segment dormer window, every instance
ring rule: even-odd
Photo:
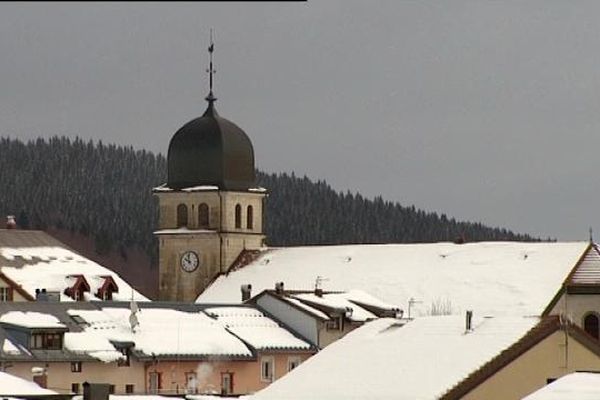
[[[103,285],[98,288],[98,290],[96,293],[96,297],[101,299],[105,301],[109,301],[113,299],[113,293],[118,292],[118,287],[115,282],[111,275],[106,275],[100,277],[104,279]]]
[[[32,349],[58,349],[58,350],[62,348],[62,334],[55,332],[36,332],[31,334],[30,347]]]
[[[77,301],[81,301],[85,300],[84,296],[84,292],[90,292],[90,287],[83,275],[71,275],[67,278],[70,278],[74,280],[73,285],[65,289],[64,293],[73,299]]]

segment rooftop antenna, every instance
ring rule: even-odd
[[[594,243],[593,238],[593,232],[592,227],[589,227],[589,241],[590,243]]]
[[[216,71],[213,67],[213,55],[214,49],[213,34],[213,30],[211,27],[210,32],[210,43],[208,48],[209,56],[209,67],[206,71],[209,75],[209,94],[205,99],[211,104],[218,99],[213,95],[213,76]]]

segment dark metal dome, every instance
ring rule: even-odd
[[[251,141],[241,128],[230,121],[219,116],[214,107],[214,100],[211,96],[207,109],[202,116],[187,123],[177,131],[170,141],[168,152],[168,173],[167,186],[174,189],[204,185],[212,185],[217,186],[222,190],[234,190],[245,191],[255,185],[254,153]]]

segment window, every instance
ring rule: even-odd
[[[197,380],[196,373],[194,372],[188,372],[185,374],[186,378],[186,389],[187,393],[196,393],[197,389]]]
[[[301,361],[300,357],[289,357],[288,360],[288,372],[298,367],[301,362]]]
[[[72,383],[71,386],[71,392],[77,394],[79,393],[80,387],[79,383]]]
[[[342,317],[332,317],[332,319],[330,320],[325,322],[326,326],[326,330],[342,330]]]
[[[71,372],[75,373],[79,373],[82,372],[82,362],[80,361],[76,362],[71,362]]]
[[[109,394],[114,394],[115,392],[115,386],[114,384],[110,384],[109,387]]]
[[[261,360],[261,381],[267,382],[271,382],[273,381],[274,373],[274,361],[273,357],[263,357]]]
[[[31,338],[30,345],[32,349],[62,349],[62,335],[59,333],[32,333]]]
[[[593,313],[588,313],[584,318],[584,330],[591,336],[596,339],[599,339],[599,320],[597,315]]]
[[[247,205],[247,213],[246,218],[247,216],[247,229],[253,229],[253,208],[250,204],[248,207]]]
[[[229,372],[224,372],[226,373],[221,373],[221,395],[228,395],[233,394],[233,373]]]
[[[12,301],[12,288],[6,287],[0,287],[0,302],[5,302]]]
[[[199,205],[198,210],[198,224],[199,228],[208,229],[209,227],[209,208],[207,204],[203,203]]]
[[[177,227],[187,227],[188,223],[188,210],[186,205],[184,204],[179,204],[177,208]]]
[[[134,392],[134,384],[126,384],[125,386],[125,390],[126,394],[133,394]]]
[[[241,227],[241,205],[239,204],[238,203],[235,207],[235,228],[240,229]]]

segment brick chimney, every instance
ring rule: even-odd
[[[12,215],[8,215],[7,218],[6,225],[6,229],[15,229],[17,226],[15,219],[16,218]]]

